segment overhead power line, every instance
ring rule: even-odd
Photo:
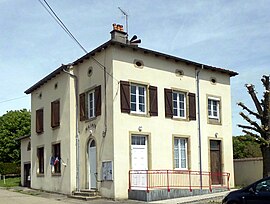
[[[7,102],[17,100],[28,97],[29,96],[21,96],[23,97],[18,97],[14,98],[1,101],[0,102],[0,103],[4,103]]]
[[[50,15],[57,23],[65,32],[86,54],[88,53],[87,51],[82,45],[75,37],[66,26],[63,22],[57,15],[52,8],[47,2],[46,0],[42,0],[44,1],[44,3],[40,0],[39,1],[40,3],[46,10]],[[119,83],[120,83],[119,80],[118,80],[108,72],[106,71],[106,67],[97,60],[92,56],[90,56],[106,73]]]
[[[40,1],[42,0],[39,0],[39,1],[46,10],[57,23],[70,37],[74,40],[85,53],[89,53],[87,51],[74,36],[65,25],[63,22],[57,15],[51,7],[47,2],[46,0],[44,0],[44,1],[47,6],[47,7]]]

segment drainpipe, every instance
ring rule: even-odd
[[[197,70],[196,68],[197,73],[196,71],[196,76],[197,92],[197,106],[198,114],[197,112],[198,116],[198,131],[199,147],[199,160],[200,176],[200,188],[202,191],[202,156],[201,139],[201,125],[200,118],[201,120],[200,113],[200,94],[199,77],[200,71],[204,69],[204,65],[201,65],[201,69]]]
[[[65,69],[70,68],[74,67],[72,66],[74,65],[70,64],[69,65],[62,69],[62,71],[66,73],[72,77],[73,79],[74,77],[75,85],[75,96],[76,104],[76,191],[79,191],[80,193],[80,166],[79,162],[80,154],[80,147],[79,140],[80,142],[79,136],[79,132],[78,127],[79,119],[78,102],[79,101],[78,96],[78,77],[73,74],[72,74]]]
[[[104,138],[105,137],[107,133],[107,89],[106,91],[107,87],[107,80],[106,82],[107,78],[106,75],[107,73],[105,65],[104,67],[104,73],[103,71],[104,77],[104,92],[105,96],[104,97],[105,103],[104,107],[105,105],[104,118],[104,130],[102,134]]]

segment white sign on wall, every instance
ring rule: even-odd
[[[113,179],[112,161],[103,161],[102,164],[102,180],[105,181],[112,181]]]

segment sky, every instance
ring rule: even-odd
[[[110,39],[110,33],[113,23],[125,25],[125,18],[117,7],[120,7],[128,13],[128,29],[130,37],[135,34],[142,40],[141,47],[172,55],[197,62],[238,72],[239,76],[231,77],[233,135],[239,135],[243,134],[237,124],[246,124],[239,115],[241,108],[235,104],[241,101],[255,111],[255,108],[250,97],[246,91],[245,84],[249,83],[254,84],[259,98],[262,98],[263,87],[260,80],[262,76],[270,74],[270,0],[210,0],[206,1],[192,0],[135,0],[131,1],[123,0],[46,0],[83,46],[89,52]],[[63,64],[71,63],[85,54],[68,36],[47,12],[38,0],[0,0],[0,101],[0,116],[11,110],[31,109],[30,95],[26,95],[24,91]]]

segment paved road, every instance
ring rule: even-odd
[[[105,199],[99,199],[87,201],[83,201],[69,198],[65,195],[50,193],[43,192],[30,189],[26,188],[20,187],[8,190],[0,188],[0,204],[83,204],[123,204],[123,203],[130,204],[142,204],[146,202],[127,200],[122,200],[116,201]],[[211,194],[200,196],[186,197],[175,199],[150,202],[152,204],[210,204],[221,204],[221,199],[225,192],[220,192],[222,193]],[[205,200],[200,200],[203,196]]]
[[[123,203],[136,204],[140,204],[144,202],[126,200],[116,201],[104,199],[100,199],[88,201],[83,201],[75,199],[67,198],[67,196],[59,194],[54,194],[43,192],[27,190],[26,191],[22,190],[21,189],[19,193],[17,189],[14,189],[8,190],[1,188],[0,189],[0,204],[79,204],[83,203],[87,204],[91,203],[92,204],[118,204]],[[33,195],[28,195],[31,194]]]

